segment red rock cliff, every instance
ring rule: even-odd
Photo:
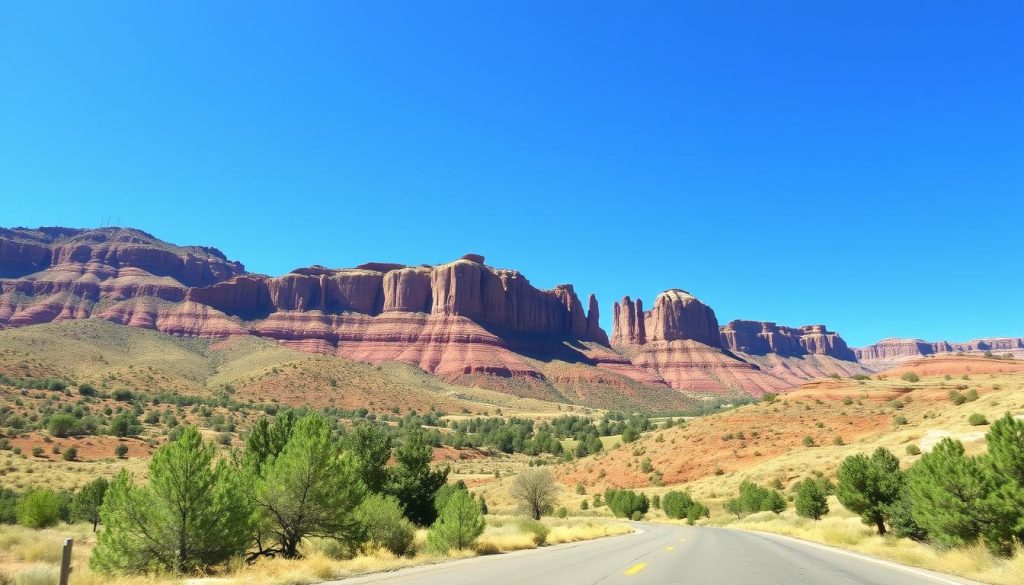
[[[779,326],[771,322],[762,322],[733,320],[721,328],[721,345],[733,351],[754,355],[777,354],[784,357],[797,357],[808,354],[832,356],[837,359],[852,361],[856,360],[854,353],[837,333],[828,331],[824,325],[809,325],[796,328]]]

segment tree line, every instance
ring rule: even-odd
[[[381,427],[363,423],[344,435],[321,414],[285,411],[272,420],[264,418],[256,422],[242,449],[220,456],[214,443],[204,440],[195,427],[183,427],[178,436],[156,450],[150,463],[147,483],[140,483],[123,469],[113,481],[96,480],[71,497],[40,489],[20,496],[8,490],[0,490],[0,520],[13,513],[17,521],[36,528],[78,519],[102,525],[90,563],[95,570],[112,574],[163,571],[186,573],[200,571],[242,555],[251,561],[264,556],[300,557],[302,540],[313,537],[335,539],[348,554],[379,545],[399,555],[412,552],[416,526],[430,527],[427,546],[440,552],[469,546],[483,532],[486,503],[470,494],[463,484],[446,485],[449,470],[430,467],[432,449],[419,434],[408,433],[398,445]]]

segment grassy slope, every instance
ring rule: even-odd
[[[376,365],[290,350],[270,341],[256,338],[239,338],[221,342],[197,338],[183,338],[97,320],[77,320],[0,331],[0,372],[9,376],[58,377],[111,390],[124,387],[143,390],[205,395],[226,385],[232,386],[239,401],[274,402],[295,406],[352,408],[363,407],[383,413],[397,407],[404,413],[410,408],[425,411],[432,407],[450,412],[466,411],[481,414],[499,409],[527,412],[557,412],[560,406],[550,402],[509,396],[499,392],[449,384],[406,364],[392,363]]]

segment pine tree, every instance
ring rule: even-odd
[[[819,482],[813,479],[806,479],[798,485],[795,501],[795,506],[797,514],[802,517],[818,520],[824,515],[829,512],[829,508],[826,496]]]
[[[105,478],[98,478],[82,488],[79,492],[75,494],[72,504],[72,517],[76,520],[84,521],[92,523],[94,533],[100,520],[100,511],[109,483]]]
[[[462,550],[471,546],[482,533],[485,527],[485,522],[478,506],[468,492],[461,490],[456,490],[450,497],[429,532],[427,542],[430,548],[439,552],[446,552],[451,549]]]
[[[296,421],[291,436],[280,453],[267,459],[253,489],[253,500],[257,510],[265,520],[262,527],[276,544],[271,550],[289,558],[298,557],[298,546],[303,538],[313,536],[334,539],[353,548],[363,541],[363,531],[355,515],[355,510],[365,496],[366,489],[358,475],[358,462],[348,453],[341,455],[338,443],[333,440],[326,420],[320,414],[310,414]]]
[[[446,483],[449,469],[431,470],[430,465],[433,450],[425,442],[421,433],[417,432],[409,435],[399,448],[395,450],[396,466],[390,470],[386,491],[398,498],[408,519],[421,526],[430,526],[438,516],[434,505],[434,498],[438,490]]]
[[[1006,414],[992,425],[987,435],[988,453],[982,462],[988,494],[981,506],[986,517],[991,520],[985,530],[985,537],[990,549],[998,554],[1006,556],[1012,553],[1014,542],[1024,545],[1024,422]]]
[[[962,443],[945,437],[931,452],[923,455],[908,473],[908,485],[912,503],[911,511],[914,519],[941,546],[959,546],[977,541],[985,524],[977,503],[984,499],[986,491],[977,459],[965,455]]]
[[[387,472],[386,465],[392,455],[392,444],[390,435],[379,426],[367,423],[358,424],[347,439],[348,446],[358,462],[359,474],[370,493],[379,493],[384,490],[387,480]]]
[[[880,535],[886,534],[886,509],[898,499],[905,478],[899,467],[899,460],[885,448],[879,447],[870,457],[860,454],[846,458],[841,464],[837,472],[838,484],[836,494],[839,500],[846,508],[860,516],[865,524],[874,525]]]
[[[247,462],[258,473],[263,464],[271,457],[278,455],[284,448],[291,436],[297,417],[293,410],[287,410],[277,414],[273,421],[263,417],[255,423],[246,442],[245,455]]]
[[[178,438],[157,450],[150,463],[148,485],[136,486],[127,472],[122,471],[109,487],[99,512],[104,528],[99,534],[91,562],[93,568],[106,572],[130,571],[141,572],[156,568],[181,573],[194,571],[217,564],[244,552],[251,533],[252,512],[241,493],[238,474],[229,469],[224,461],[211,465],[215,452],[214,445],[204,442],[195,427],[186,427]]]

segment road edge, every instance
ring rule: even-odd
[[[349,576],[342,578],[316,582],[317,585],[340,585],[368,583],[377,583],[393,577],[410,575],[418,573],[426,573],[432,570],[446,569],[452,566],[485,562],[489,560],[507,558],[512,555],[523,556],[561,550],[605,541],[618,538],[623,538],[642,534],[646,531],[637,526],[632,522],[628,522],[634,531],[627,533],[601,536],[596,538],[514,551],[463,558],[446,559],[435,562],[389,570],[378,571]]]
[[[921,567],[912,566],[846,549],[797,537],[761,530],[723,526],[707,526],[713,528],[746,532],[787,540],[793,542],[872,562],[881,565],[926,577],[951,585],[990,585],[983,582],[968,579],[960,576],[943,573]]]

